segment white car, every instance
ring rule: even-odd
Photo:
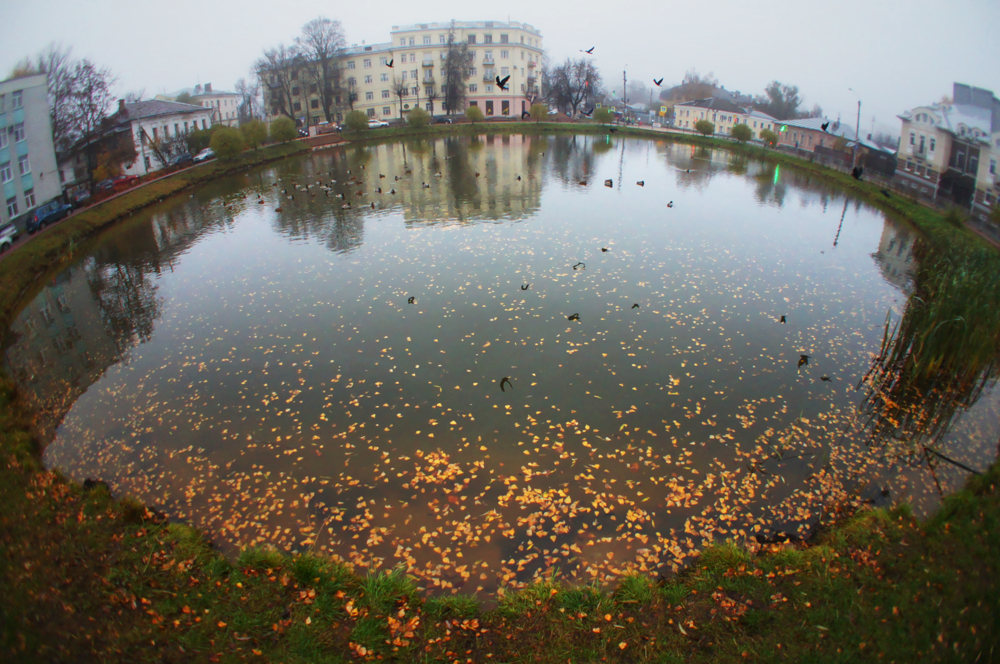
[[[216,156],[214,152],[211,148],[206,148],[199,152],[193,159],[193,163],[200,163],[206,161],[215,157]]]
[[[368,128],[372,128],[389,127],[388,123],[377,119],[373,119],[368,122]]]

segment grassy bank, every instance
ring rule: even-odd
[[[991,661],[1000,647],[1000,589],[997,579],[1000,508],[995,467],[952,498],[929,523],[919,524],[904,510],[863,512],[807,545],[772,545],[756,556],[730,544],[713,547],[680,577],[669,579],[627,577],[614,589],[543,584],[498,598],[498,607],[487,610],[467,597],[428,598],[401,573],[361,578],[323,559],[252,550],[231,564],[191,529],[167,522],[140,504],[113,500],[102,486],[83,488],[41,467],[28,413],[19,407],[13,385],[0,382],[0,584],[8,591],[0,607],[0,658],[11,661],[233,661],[331,662],[360,660],[477,662],[950,661]],[[81,214],[38,237],[0,263],[0,310],[8,323],[21,300],[68,262],[71,247],[137,210],[204,181],[304,149],[290,144],[233,165],[213,164],[161,180]],[[939,250],[987,251],[979,238],[946,224],[939,215],[905,199],[886,199],[873,186],[786,155],[714,139],[680,137],[684,142],[756,153],[830,178],[893,213],[911,220]],[[490,131],[490,123],[383,130],[365,140]],[[605,133],[598,125],[496,123],[495,132]],[[672,140],[675,136],[624,127],[621,134]],[[994,251],[981,271],[998,264]]]

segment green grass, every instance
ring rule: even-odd
[[[134,501],[114,501],[102,487],[86,490],[41,466],[29,414],[20,409],[12,384],[0,379],[0,588],[0,660],[15,662],[58,661],[146,662],[217,661],[346,662],[350,661],[647,662],[740,662],[991,661],[1000,647],[1000,590],[998,562],[1000,507],[997,465],[952,497],[929,522],[921,524],[905,509],[863,511],[805,545],[774,545],[755,555],[729,542],[709,548],[688,570],[670,578],[626,576],[613,587],[569,587],[549,580],[503,596],[491,610],[468,596],[426,597],[401,570],[381,570],[360,578],[343,565],[311,555],[286,556],[269,549],[246,550],[231,564],[192,528],[168,522]],[[302,149],[290,144],[256,156],[258,160],[181,174],[87,211],[42,235],[0,263],[2,312],[9,322],[22,298],[67,261],[66,250],[143,207],[232,169],[240,169]],[[940,305],[987,290],[978,275],[995,267],[996,258],[978,239],[944,221],[940,215],[903,199],[880,200],[874,187],[770,151],[766,157],[822,174],[914,223],[925,232],[932,251],[944,261],[923,277],[926,288],[940,291]],[[988,324],[960,342],[988,359],[991,339]],[[918,310],[912,325],[911,341],[940,321]],[[954,352],[932,340],[906,348],[929,347],[944,358],[925,367],[941,367]],[[474,131],[458,127],[429,127],[430,135]],[[555,131],[600,131],[597,127],[556,126]],[[685,142],[712,145],[716,139],[685,138]],[[509,123],[502,130],[523,131],[525,126]]]

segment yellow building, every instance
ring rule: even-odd
[[[745,124],[751,129],[753,138],[758,139],[762,130],[776,131],[777,120],[763,112],[743,108],[732,102],[718,97],[709,98],[676,104],[674,108],[676,127],[694,130],[695,124],[701,120],[706,120],[714,124],[714,134],[728,136],[735,124]]]
[[[340,122],[349,110],[361,110],[371,118],[388,121],[404,117],[407,112],[418,106],[433,114],[442,114],[443,82],[442,69],[451,35],[456,43],[466,42],[473,55],[473,62],[466,82],[466,106],[479,106],[486,116],[519,115],[530,107],[530,95],[540,93],[539,73],[542,55],[542,37],[538,30],[525,23],[493,21],[451,21],[391,27],[391,42],[348,47],[338,65],[339,81],[333,81],[336,121]],[[299,65],[302,78],[293,72],[292,99],[292,114],[299,125],[315,125],[325,120],[316,82],[307,79],[306,70]],[[270,113],[268,120],[278,117],[277,105],[270,98],[271,88],[262,74],[262,87],[266,93],[264,106]],[[495,79],[508,77],[507,91],[500,91]],[[396,90],[404,90],[406,94],[398,95]]]

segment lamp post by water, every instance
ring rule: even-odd
[[[860,123],[861,101],[859,96],[858,99],[858,105],[856,129],[856,137],[852,160],[852,171],[857,165],[857,157],[858,147],[860,140]],[[847,88],[856,94],[858,93],[852,89],[854,88]]]

